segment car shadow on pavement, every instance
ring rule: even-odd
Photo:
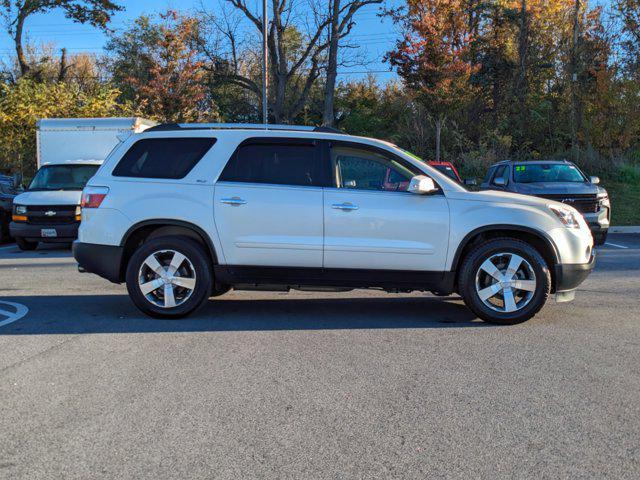
[[[149,318],[139,313],[126,295],[93,295],[89,296],[40,296],[12,297],[5,300],[25,304],[30,310],[24,318],[0,328],[0,335],[176,332],[305,330],[340,329],[374,329],[487,327],[491,326],[479,320],[462,304],[459,298],[409,297],[378,297],[305,299],[301,298],[273,299],[218,299],[210,301],[193,315],[183,320],[159,320]]]

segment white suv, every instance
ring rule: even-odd
[[[560,302],[573,299],[575,289],[593,269],[592,237],[583,218],[574,208],[546,199],[494,191],[471,192],[401,148],[383,141],[346,135],[329,129],[285,126],[194,124],[157,126],[127,139],[113,151],[83,191],[82,220],[74,251],[80,270],[95,273],[113,282],[126,282],[131,299],[142,312],[155,317],[184,317],[209,299],[233,289],[344,291],[353,288],[377,288],[392,292],[430,291],[443,296],[457,291],[475,315],[489,322],[512,324],[528,320],[540,310],[552,292]]]

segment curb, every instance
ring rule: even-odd
[[[615,226],[609,228],[609,233],[626,233],[630,234],[637,233],[635,234],[640,233],[640,226]]]

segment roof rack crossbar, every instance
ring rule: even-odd
[[[147,132],[160,131],[185,130],[207,130],[226,129],[230,130],[245,129],[249,130],[288,131],[325,132],[326,133],[344,133],[337,129],[329,127],[320,127],[293,125],[275,124],[270,124],[232,123],[169,123],[157,125],[146,130]]]

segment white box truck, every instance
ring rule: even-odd
[[[38,170],[27,190],[14,199],[10,233],[21,250],[34,250],[40,242],[71,243],[77,236],[77,232],[80,221],[80,205],[82,189],[114,147],[130,135],[141,132],[155,125],[154,121],[133,117],[131,118],[66,118],[42,119],[37,122],[36,140],[37,144],[37,162]]]

